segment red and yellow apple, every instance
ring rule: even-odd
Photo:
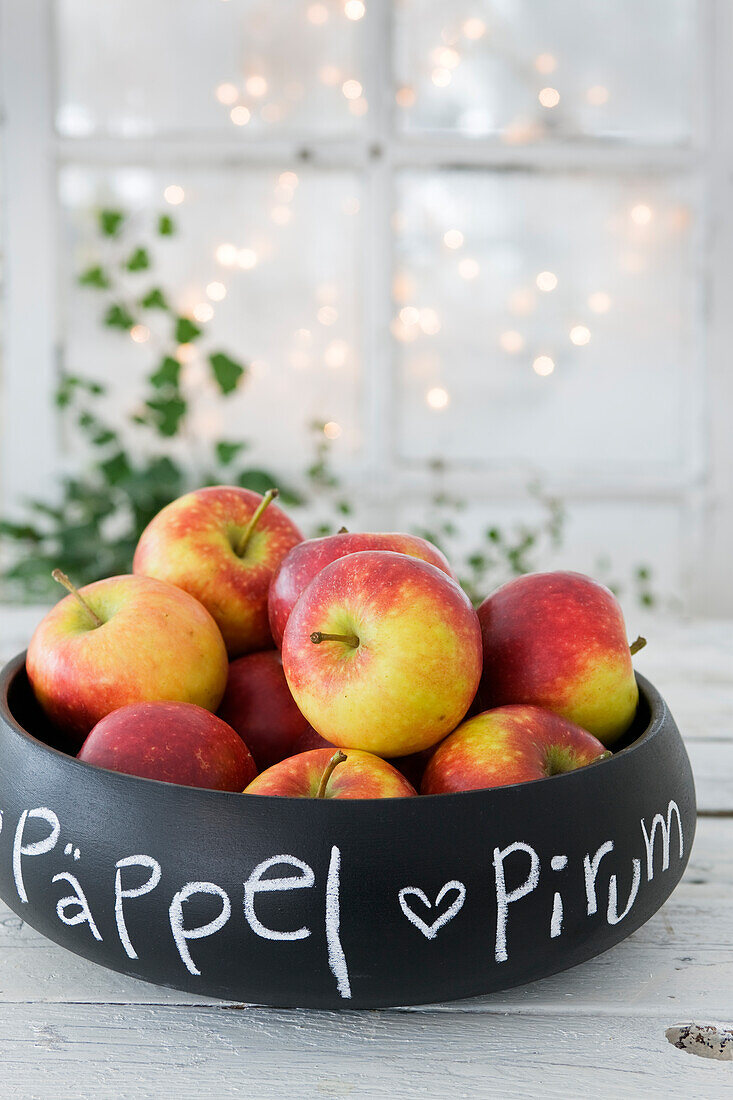
[[[188,786],[227,791],[240,791],[257,775],[257,768],[247,747],[237,733],[222,720],[201,707],[186,703],[168,702],[146,702],[121,707],[100,720],[88,735],[78,754],[78,759],[93,765],[126,774]]]
[[[546,709],[529,705],[507,705],[480,714],[464,722],[436,749],[427,765],[421,784],[421,795],[444,794],[521,783],[571,771],[611,755],[601,742],[586,730]]]
[[[231,658],[273,646],[266,609],[270,581],[281,560],[304,537],[280,508],[270,503],[276,494],[275,489],[263,496],[242,488],[219,486],[196,490],[172,502],[153,518],[142,534],[134,556],[133,571],[174,584],[193,595],[208,609],[220,628]]]
[[[34,693],[47,717],[80,744],[95,724],[106,715],[124,705],[146,701],[165,700],[193,703],[213,712],[218,707],[225,688],[228,667],[225,647],[218,627],[204,606],[180,588],[148,577],[125,575],[94,582],[65,597],[48,613],[36,629],[28,649],[26,667]]]
[[[319,747],[328,747],[328,743],[315,732],[298,709],[285,679],[280,653],[276,650],[267,650],[238,658],[230,663],[226,689],[217,714],[240,734],[251,752],[260,771],[292,755]]]
[[[609,746],[619,739],[631,726],[638,706],[638,690],[632,665],[632,654],[643,640],[629,647],[623,615],[616,598],[606,587],[584,575],[572,572],[553,572],[524,575],[509,582],[488,597],[478,609],[483,641],[483,671],[479,697],[485,709],[512,703],[532,704],[550,709],[583,727]]]
[[[402,757],[435,745],[461,721],[473,699],[481,673],[481,635],[476,613],[459,585],[431,563],[391,551],[364,551],[340,558],[320,571],[300,596],[285,627],[282,652],[285,675],[299,709],[321,736],[339,747],[361,749],[385,757]]]
[[[271,582],[268,600],[268,609],[271,632],[276,645],[281,646],[286,623],[298,598],[310,582],[326,565],[349,554],[371,550],[384,550],[397,552],[429,562],[455,580],[454,574],[445,556],[431,543],[419,537],[402,533],[340,532],[333,535],[303,541],[293,548],[282,561]]]
[[[372,754],[358,750],[335,753],[332,747],[302,753],[284,760],[262,773],[248,785],[243,794],[269,795],[284,797],[337,799],[362,799],[408,797],[416,795],[416,791],[403,775],[384,760]]]

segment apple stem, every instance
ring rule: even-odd
[[[349,533],[349,529],[345,526],[341,526],[337,532],[337,534]]]
[[[354,634],[345,634],[327,633],[319,631],[311,632],[310,639],[313,644],[319,644],[325,641],[340,641],[356,649],[360,644],[360,640],[358,636]]]
[[[262,515],[272,501],[278,497],[280,491],[276,488],[270,488],[264,495],[260,503],[253,514],[235,548],[235,552],[239,557],[243,557],[245,553],[250,539]]]
[[[339,749],[330,759],[322,775],[315,798],[320,799],[325,798],[327,786],[334,769],[341,763],[345,761],[348,757]]]
[[[95,628],[103,625],[103,622],[81,595],[79,591],[66,574],[57,568],[52,571],[52,578],[63,586],[77,601],[89,616],[93,622]]]
[[[640,636],[630,645],[630,652],[632,656],[634,655],[642,649],[647,645],[647,641],[644,637]]]

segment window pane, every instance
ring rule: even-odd
[[[204,333],[182,352],[182,383],[193,410],[188,432],[175,444],[180,458],[201,473],[209,467],[214,439],[248,442],[244,463],[300,475],[312,459],[312,421],[333,422],[334,460],[347,469],[359,447],[358,403],[360,370],[357,265],[359,178],[344,172],[288,171],[285,176],[273,170],[187,171],[174,177],[147,169],[96,170],[70,164],[61,174],[61,197],[65,216],[66,302],[64,362],[68,372],[98,378],[110,387],[106,413],[116,426],[147,397],[142,382],[171,349],[172,317],[158,308],[141,309],[140,299],[157,286],[176,312],[195,319]],[[249,364],[249,373],[237,393],[221,398],[207,364],[207,354],[220,350]],[[98,239],[95,212],[103,206],[127,211],[129,227],[122,242]],[[102,323],[112,302],[122,302],[144,328],[131,333]],[[77,284],[77,273],[99,265],[114,277],[122,289],[106,290]],[[149,250],[151,270],[124,271],[124,263],[140,245]],[[155,226],[162,209],[176,219],[174,236],[156,237]],[[183,189],[183,202],[166,208],[162,193],[173,186]],[[147,436],[144,432],[138,445],[145,449]]]
[[[395,313],[393,323],[402,389],[401,450],[408,460],[440,455],[457,462],[525,463],[548,471],[565,469],[585,454],[585,469],[636,470],[680,466],[694,382],[693,295],[689,187],[660,179],[447,171],[433,174],[405,173],[399,184],[400,207],[395,217],[397,265],[394,281]]]
[[[690,0],[563,0],[476,0],[468,5],[447,4],[442,0],[402,0],[397,9],[396,46],[397,111],[401,126],[409,132],[448,131],[471,135],[501,134],[506,141],[519,142],[579,135],[677,141],[690,137],[698,4]]]
[[[123,3],[101,3],[97,0],[57,0],[57,63],[59,74],[58,129],[69,137],[101,132],[130,137],[152,133],[211,129],[248,135],[297,132],[327,136],[359,130],[367,108],[366,95],[357,94],[364,81],[361,64],[363,21],[346,18],[342,5],[301,0],[127,0]]]

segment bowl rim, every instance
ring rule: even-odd
[[[137,787],[141,794],[148,790],[152,793],[157,787],[222,799],[240,799],[243,792],[224,791],[185,785],[113,771],[85,762],[46,743],[33,735],[18,722],[11,710],[8,697],[11,687],[18,675],[25,671],[26,649],[6,663],[0,670],[0,718],[15,737],[32,745],[37,750],[48,753],[83,776],[87,772],[104,773],[113,778],[113,782]],[[635,671],[640,693],[649,707],[649,721],[645,729],[629,744],[620,749],[611,756],[572,771],[507,785],[443,794],[417,795],[417,803],[439,800],[447,805],[459,798],[465,806],[465,798],[479,799],[499,793],[533,788],[539,783],[555,782],[559,792],[559,780],[567,784],[581,781],[588,769],[600,764],[609,769],[623,759],[640,750],[659,734],[670,714],[665,700],[647,678]],[[256,794],[248,796],[262,803],[273,799],[290,804],[317,804],[322,806],[349,803],[365,804],[373,807],[395,802],[402,802],[401,798],[343,799],[310,799],[301,797]],[[411,797],[408,805],[415,805]]]

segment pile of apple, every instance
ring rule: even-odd
[[[442,553],[424,539],[404,534],[348,533],[307,540],[268,494],[222,486],[191,492],[165,507],[144,530],[134,555],[133,574],[106,578],[77,590],[61,572],[53,575],[70,590],[37,627],[27,653],[27,674],[41,708],[83,761],[115,771],[184,785],[263,795],[332,798],[404,797],[493,787],[546,777],[602,760],[633,723],[639,697],[630,657],[644,640],[628,645],[622,611],[611,592],[590,578],[570,571],[524,575],[498,589],[475,611]]]

